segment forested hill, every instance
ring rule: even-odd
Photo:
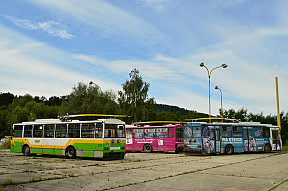
[[[181,116],[182,115],[188,115],[189,113],[189,111],[194,113],[197,114],[198,117],[208,117],[209,115],[204,113],[200,113],[196,111],[192,111],[182,108],[181,108],[177,106],[173,106],[164,104],[155,104],[154,109],[155,111],[159,113],[163,111],[166,112],[170,112],[175,113],[179,112]]]

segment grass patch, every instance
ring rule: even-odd
[[[34,182],[38,182],[42,180],[42,178],[37,178],[33,177],[30,182],[33,183]]]
[[[36,171],[32,170],[26,169],[22,172],[28,172],[32,173]]]
[[[86,166],[104,166],[102,164],[96,163],[94,164],[90,164]]]
[[[8,179],[1,184],[1,186],[5,186],[4,187],[8,185],[13,185],[16,183],[14,182],[13,182],[12,178],[10,178]]]
[[[46,163],[58,163],[58,161],[46,161]]]
[[[283,145],[282,148],[283,151],[288,151],[288,145]]]

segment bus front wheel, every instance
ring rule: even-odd
[[[76,151],[74,147],[73,146],[69,146],[66,150],[66,157],[69,158],[76,158]]]
[[[147,153],[153,152],[152,151],[152,146],[150,144],[146,144],[145,146],[144,144],[143,151]]]
[[[30,156],[30,147],[28,145],[24,145],[22,151],[25,156]]]
[[[271,152],[271,148],[270,144],[266,144],[264,147],[264,152],[268,153]]]
[[[230,155],[234,153],[234,149],[232,145],[227,145],[225,148],[225,153],[228,155]]]

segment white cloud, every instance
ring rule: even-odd
[[[5,16],[9,21],[18,26],[25,29],[32,30],[41,30],[47,33],[52,36],[56,36],[61,38],[64,39],[70,39],[75,38],[75,36],[71,34],[69,34],[65,29],[64,30],[65,26],[59,23],[54,21],[38,22],[33,21],[25,19],[20,19],[10,16]]]
[[[84,2],[76,0],[61,0],[63,1],[53,0],[48,1],[42,0],[31,0],[32,3],[39,6],[51,11],[55,15],[60,15],[61,18],[67,18],[75,24],[83,27],[83,25],[91,27],[94,34],[101,35],[97,38],[108,38],[129,39],[129,41],[135,41],[140,42],[144,44],[154,44],[160,41],[158,40],[163,38],[164,34],[162,34],[148,22],[131,14],[128,12],[106,1],[99,0],[97,1],[91,0],[87,0]]]
[[[85,74],[72,67],[73,63],[80,64],[76,61],[69,58],[73,57],[68,53],[51,47],[47,45],[28,38],[12,31],[11,30],[0,25],[1,36],[0,39],[0,58],[1,56],[0,65],[1,69],[0,74],[0,84],[1,92],[10,92],[14,94],[20,94],[22,95],[28,93],[34,95],[42,96],[42,95],[47,97],[56,95],[57,96],[66,95],[70,93],[74,85],[81,81],[85,83],[92,81],[98,84],[103,90],[108,89],[116,90],[120,89],[120,84],[115,84],[88,74]],[[69,65],[64,65],[65,61],[69,63]]]
[[[139,70],[141,74],[142,74],[149,80],[162,80],[173,81],[178,80],[176,79],[180,77],[174,70],[176,66],[168,66],[168,64],[163,64],[159,61],[156,59],[155,61],[151,61],[129,60],[117,60],[111,61],[98,58],[95,56],[79,54],[75,55],[74,54],[74,58],[99,66],[103,66],[114,73],[130,73],[131,70],[135,68]]]
[[[158,11],[161,12],[165,10],[166,6],[170,5],[173,1],[174,0],[139,0],[139,2],[141,2],[144,6],[149,7]]]

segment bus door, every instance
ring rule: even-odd
[[[211,153],[220,153],[221,151],[220,133],[220,129],[218,128],[211,128],[210,131],[211,132],[210,137],[210,141],[215,143],[213,144],[214,146],[213,150],[211,150]]]
[[[243,128],[244,139],[245,143],[244,141],[244,151],[254,151],[256,149],[256,145],[254,139],[253,140],[252,128],[246,127]]]
[[[272,138],[273,146],[272,150],[281,150],[281,142],[279,134],[279,130],[272,130],[271,128],[272,132]]]
[[[214,153],[220,153],[220,129],[218,128],[213,127],[203,126],[203,148],[204,152],[209,153],[207,154]]]

